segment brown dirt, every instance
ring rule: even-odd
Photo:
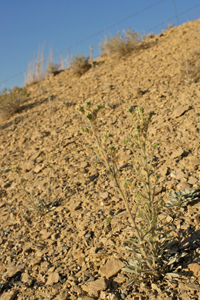
[[[199,270],[200,236],[199,226],[197,221],[200,208],[200,202],[190,205],[172,221],[175,235],[182,238],[188,255],[186,260],[182,262],[182,271],[184,275],[177,279],[166,279],[159,283],[152,283],[151,288],[143,286],[126,289],[120,287],[128,276],[121,271],[105,280],[100,268],[110,259],[116,259],[115,266],[129,257],[122,242],[132,234],[127,214],[118,214],[124,210],[124,206],[101,167],[92,162],[94,142],[80,130],[84,122],[75,107],[90,98],[94,104],[106,102],[106,109],[102,110],[99,119],[99,132],[111,131],[114,135],[114,142],[120,150],[119,166],[126,164],[131,156],[129,151],[121,144],[129,134],[132,124],[126,110],[129,105],[143,105],[146,111],[153,110],[156,114],[153,118],[149,138],[160,143],[160,149],[157,158],[158,173],[162,175],[159,183],[161,194],[166,200],[170,192],[185,186],[199,189],[200,163],[199,143],[200,139],[199,125],[200,121],[200,82],[193,82],[189,76],[182,76],[182,61],[186,61],[192,51],[198,49],[200,34],[200,19],[169,30],[147,40],[151,46],[121,60],[105,56],[97,59],[94,69],[89,69],[80,79],[74,76],[72,70],[64,71],[28,88],[30,95],[21,112],[1,124],[0,135],[0,219],[0,282],[3,286],[0,290],[0,299],[113,299],[200,299],[200,274]],[[33,190],[41,200],[43,199],[51,181],[53,203],[49,212],[42,216],[35,210],[29,210],[27,193]],[[14,170],[16,167],[24,184],[20,184],[18,176]],[[109,224],[105,221],[109,217],[113,218]]]

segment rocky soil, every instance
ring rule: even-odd
[[[123,287],[129,276],[121,270],[129,256],[124,245],[124,240],[133,234],[123,203],[104,171],[102,166],[94,162],[94,142],[80,130],[84,122],[76,107],[90,98],[93,104],[105,103],[106,107],[99,115],[99,134],[109,131],[114,134],[113,143],[119,151],[119,162],[122,178],[128,171],[127,163],[132,157],[130,150],[123,145],[123,140],[131,133],[132,121],[126,110],[129,105],[143,105],[146,111],[155,111],[149,134],[150,141],[158,141],[160,145],[159,151],[156,155],[156,168],[161,177],[158,186],[158,196],[163,196],[166,202],[171,191],[192,187],[197,191],[200,187],[200,155],[199,151],[200,133],[200,82],[188,75],[188,60],[194,56],[193,52],[199,53],[200,19],[147,38],[148,47],[124,59],[104,56],[97,59],[95,66],[78,79],[70,69],[48,77],[43,81],[28,88],[29,98],[24,104],[20,113],[1,123],[0,134],[0,299],[36,300],[47,299],[63,300],[122,299],[200,299],[200,229],[199,224],[200,200],[188,205],[183,212],[178,211],[175,219],[169,216],[167,220],[171,225],[174,235],[180,239],[180,247],[177,251],[187,251],[187,257],[183,260],[179,269],[183,273],[177,278],[165,278],[160,282],[153,282],[149,285]]]

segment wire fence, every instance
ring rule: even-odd
[[[167,0],[160,0],[131,15],[115,23],[110,26],[105,28],[86,38],[72,45],[57,53],[52,56],[52,58],[55,58],[65,53],[70,53],[70,50],[92,39],[93,38],[98,36],[115,27],[120,24],[124,23],[124,22],[129,20],[160,4],[166,1]],[[176,19],[178,26],[179,24],[179,17],[199,7],[200,7],[200,3],[178,14],[177,13],[176,3],[175,0],[173,0],[175,14],[176,15],[172,17],[148,29],[147,32],[150,32],[155,29],[167,24],[170,24],[170,22]],[[11,80],[25,74],[27,71],[28,73],[28,67],[27,69],[20,72],[8,78],[1,82],[0,81],[0,85],[4,85]],[[50,58],[46,58],[41,61],[41,63],[46,63],[49,59]]]

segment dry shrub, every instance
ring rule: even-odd
[[[144,36],[139,34],[138,32],[132,31],[128,28],[126,32],[125,30],[123,36],[120,32],[116,35],[109,38],[106,36],[104,42],[99,44],[100,51],[101,51],[103,55],[106,54],[115,54],[119,57],[121,57],[126,56],[130,54],[134,51],[138,51],[139,49],[144,48],[142,41],[144,38]]]
[[[57,63],[55,63],[57,64],[53,63],[53,57],[52,50],[50,50],[49,59],[49,63],[48,61],[47,66],[46,70],[45,70],[48,75],[52,74],[55,75],[59,73],[60,71],[61,64]]]
[[[152,143],[148,138],[148,131],[154,112],[146,114],[142,106],[136,107],[131,105],[128,109],[133,121],[133,133],[123,142],[132,152],[133,158],[130,162],[131,169],[131,174],[127,175],[126,179],[120,177],[120,171],[117,148],[113,146],[111,133],[107,133],[103,136],[99,135],[98,128],[98,114],[101,109],[105,108],[105,104],[99,104],[93,109],[90,100],[83,105],[76,108],[81,113],[88,124],[82,130],[94,139],[96,143],[96,147],[94,149],[96,154],[95,161],[105,167],[104,171],[108,176],[123,202],[129,216],[129,219],[132,230],[132,236],[125,241],[125,244],[129,254],[133,257],[128,259],[125,266],[122,270],[130,274],[130,278],[127,284],[130,285],[150,284],[150,283],[163,280],[165,276],[178,277],[177,270],[187,253],[188,252],[173,250],[181,247],[178,239],[174,237],[173,230],[169,225],[167,219],[168,211],[162,196],[156,195],[156,189],[159,178],[155,171],[155,152],[159,145],[155,142]],[[196,199],[198,194],[194,195],[194,191],[182,191],[171,196],[170,201],[168,205],[173,213],[174,206],[180,207]]]
[[[89,62],[89,57],[86,58],[83,54],[78,54],[73,58],[72,59],[70,65],[72,69],[74,74],[78,76],[80,76],[84,74],[85,72],[91,68],[91,64]]]
[[[26,88],[21,88],[21,89],[16,86],[11,90],[5,88],[1,94],[0,95],[0,113],[1,119],[6,119],[13,115],[14,114],[20,111],[21,104],[24,102],[27,97],[27,92]]]
[[[26,73],[24,74],[25,78],[24,84],[25,86],[29,86],[33,84],[37,83],[44,79],[44,71],[43,54],[43,48],[41,52],[39,48],[37,57],[35,61],[30,62]]]
[[[183,80],[187,83],[196,83],[200,81],[200,49],[193,50],[195,51],[190,52],[189,57],[184,60],[182,60],[180,68],[180,74],[181,80]]]

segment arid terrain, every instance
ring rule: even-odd
[[[168,202],[170,192],[192,187],[197,191],[200,187],[200,55],[200,19],[168,30],[159,35],[148,36],[146,40],[148,47],[121,59],[111,56],[101,56],[95,62],[93,67],[80,77],[75,76],[71,69],[49,76],[43,81],[28,87],[29,96],[19,113],[0,123],[0,300],[32,300],[53,299],[57,300],[130,299],[155,299],[176,300],[200,299],[200,201],[189,204],[173,218],[169,216],[167,220],[173,230],[173,234],[180,239],[180,247],[176,250],[187,252],[186,258],[182,260],[179,270],[182,275],[176,278],[165,278],[161,281],[146,285],[123,287],[129,275],[121,270],[129,256],[123,242],[132,235],[132,229],[122,200],[119,196],[101,164],[95,163],[94,141],[80,129],[86,124],[76,107],[91,98],[92,104],[105,103],[105,108],[101,110],[98,119],[99,135],[109,131],[114,135],[112,142],[118,150],[119,157],[118,164],[123,178],[128,170],[128,163],[134,156],[122,142],[130,135],[132,128],[132,120],[126,109],[131,105],[137,106],[142,105],[147,112],[155,111],[149,131],[149,140],[158,142],[160,146],[156,158],[156,172],[161,176],[157,188],[157,196]],[[49,206],[41,207],[49,201]],[[190,73],[191,68],[195,69],[194,73]]]

